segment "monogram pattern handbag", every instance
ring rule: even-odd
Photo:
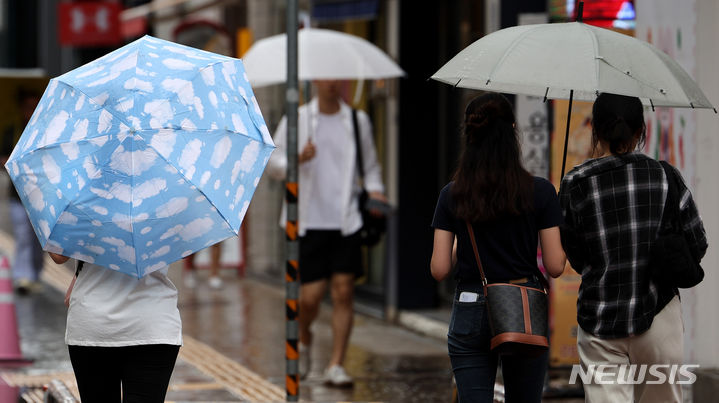
[[[475,257],[481,276],[492,336],[490,346],[493,351],[503,355],[519,355],[536,356],[548,351],[548,296],[546,288],[538,288],[509,283],[488,283],[486,278],[478,251],[472,225],[466,222]]]

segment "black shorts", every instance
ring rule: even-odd
[[[300,237],[299,242],[300,251],[299,270],[300,283],[306,283],[330,278],[333,273],[353,273],[357,278],[364,274],[363,270],[360,239],[358,233],[343,237],[339,230],[308,230],[304,236]]]

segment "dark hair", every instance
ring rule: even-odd
[[[601,93],[594,102],[592,113],[592,139],[594,151],[601,140],[607,144],[612,154],[624,154],[634,151],[637,145],[642,146],[646,138],[646,127],[643,114],[644,108],[639,98],[607,93]]]
[[[466,107],[463,138],[464,146],[453,179],[452,193],[454,202],[455,213],[458,218],[472,222],[481,222],[507,215],[518,215],[533,208],[533,176],[522,167],[516,122],[511,104],[504,95],[496,93],[486,93],[471,100]]]

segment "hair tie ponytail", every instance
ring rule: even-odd
[[[492,118],[492,114],[484,112],[478,112],[480,113],[475,113],[467,115],[465,123],[467,125],[475,128],[480,129],[487,126],[491,123]]]

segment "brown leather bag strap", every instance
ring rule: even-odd
[[[484,273],[482,264],[480,259],[476,242],[473,228],[469,221],[466,221],[466,223],[471,242],[473,249],[476,261],[481,275],[483,285],[485,288],[488,282]],[[547,280],[541,272],[539,272],[538,278],[545,290],[547,293],[549,289],[549,284]]]
[[[487,280],[484,273],[476,242],[473,228],[469,221],[466,221],[467,228],[473,249],[475,257],[480,273],[482,281],[483,286],[487,286]]]

